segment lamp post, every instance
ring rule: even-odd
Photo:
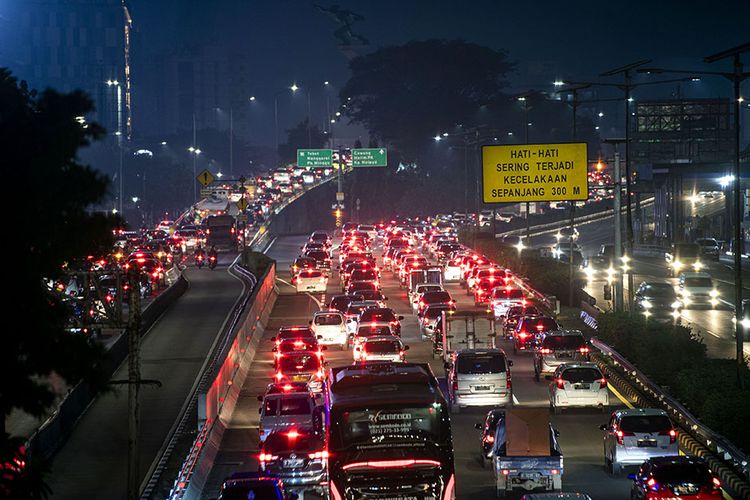
[[[279,140],[278,133],[278,97],[283,94],[290,90],[294,93],[300,89],[295,82],[289,87],[285,88],[278,91],[274,94],[274,124],[275,146],[275,167],[278,167],[278,160],[279,162],[278,153]]]
[[[118,209],[121,214],[123,210],[123,192],[124,188],[123,177],[123,155],[122,132],[122,88],[120,84],[117,80],[108,80],[104,83],[111,87],[116,87],[117,117],[117,129],[116,133],[119,152],[118,171]]]

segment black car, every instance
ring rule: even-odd
[[[679,321],[682,305],[672,284],[659,282],[642,282],[636,291],[634,297],[634,309],[638,312],[643,314],[646,318],[658,320],[675,321]]]
[[[296,500],[299,496],[293,492],[288,494],[280,478],[261,473],[255,473],[243,472],[241,473],[236,473],[223,481],[219,495],[218,500],[246,500],[250,498],[257,500]]]
[[[505,417],[505,409],[493,409],[488,412],[483,423],[479,423],[475,424],[475,428],[480,431],[480,464],[484,467],[487,460],[492,460],[492,453],[497,426],[500,421]]]
[[[309,430],[296,429],[292,428],[273,432],[267,438],[263,444],[259,456],[260,466],[262,471],[280,478],[287,488],[316,489],[324,495],[323,484],[327,479],[328,453],[322,437]]]
[[[521,317],[529,315],[539,315],[542,313],[534,306],[511,306],[506,313],[504,323],[505,336],[508,340],[512,339],[517,323]]]
[[[723,498],[720,481],[712,472],[702,458],[690,456],[652,457],[643,463],[637,473],[627,476],[634,481],[631,487],[631,499],[670,498]]]
[[[560,327],[554,318],[538,315],[540,316],[524,316],[518,319],[514,333],[513,331],[514,352],[523,351],[530,351],[534,348],[539,337],[543,333],[559,329]]]
[[[357,302],[365,300],[363,296],[355,294],[349,295],[339,295],[333,296],[327,307],[329,310],[333,310],[345,313],[351,302]]]

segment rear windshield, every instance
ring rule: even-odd
[[[296,330],[284,330],[280,331],[277,337],[279,340],[299,338],[306,338],[314,337],[310,329],[306,327]]]
[[[374,309],[372,310],[366,310],[361,313],[360,321],[396,321],[397,319],[392,310],[385,309],[387,310],[379,309]]]
[[[291,415],[304,415],[310,413],[310,404],[308,396],[294,396],[290,397],[288,396],[281,398],[281,402],[280,415],[284,416]]]
[[[352,271],[351,278],[353,281],[364,280],[362,281],[368,280],[372,280],[377,279],[377,275],[376,271],[371,269],[367,270],[356,270]]]
[[[443,311],[447,311],[450,309],[447,307],[429,307],[425,312],[425,316],[428,318],[433,319],[441,316]]]
[[[314,322],[317,325],[323,326],[340,325],[343,321],[341,316],[337,314],[326,314],[322,315],[316,315]]]
[[[534,315],[539,314],[539,310],[534,306],[529,306],[525,307],[521,306],[515,306],[510,308],[507,314],[509,318],[514,316],[529,315]]]
[[[422,285],[418,285],[417,288],[417,293],[426,293],[436,291],[441,291],[441,286],[439,285],[428,285],[426,286]]]
[[[463,374],[472,374],[495,373],[505,372],[505,359],[502,354],[494,353],[486,354],[466,354],[458,356],[457,368],[457,372]]]
[[[585,346],[585,341],[582,335],[568,335],[564,336],[560,335],[553,335],[551,336],[546,336],[543,341],[542,348],[545,348],[554,350],[577,349]]]
[[[522,322],[521,328],[529,332],[544,332],[558,329],[558,325],[554,319],[550,318],[524,318]]]
[[[377,341],[373,342],[366,342],[365,348],[368,353],[392,353],[400,351],[400,345],[395,341]]]
[[[493,298],[498,299],[523,299],[523,290],[517,289],[497,288],[493,293]]]
[[[592,383],[602,378],[601,372],[594,368],[568,368],[561,374],[561,378],[572,383]]]
[[[653,474],[656,480],[660,482],[676,484],[687,482],[694,484],[703,484],[711,482],[712,478],[707,465],[694,463],[682,463],[680,464],[674,464],[664,465],[654,468]]]
[[[666,415],[636,415],[632,416],[623,416],[620,423],[620,428],[623,432],[652,433],[666,431],[672,429],[672,424]]]
[[[444,291],[432,291],[430,292],[425,292],[422,299],[425,303],[447,302],[451,300],[451,297],[449,293]]]
[[[309,355],[296,356],[287,356],[280,359],[279,365],[282,372],[307,372],[316,370],[319,368],[320,364],[318,356],[313,354]]]
[[[302,278],[318,278],[322,276],[322,273],[319,271],[305,271],[307,272],[303,272],[298,275]]]
[[[327,252],[323,251],[310,251],[312,252],[308,252],[308,256],[316,260],[325,260],[329,258]]]
[[[391,331],[389,327],[385,326],[374,327],[368,326],[363,326],[358,329],[358,336],[366,337],[373,336],[391,335]]]

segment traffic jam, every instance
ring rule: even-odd
[[[249,463],[257,463],[257,472],[239,472],[224,480],[218,498],[299,498],[306,495],[334,499],[396,498],[445,499],[456,498],[459,447],[472,440],[472,459],[499,498],[592,498],[582,491],[566,486],[561,430],[554,425],[556,415],[599,419],[601,424],[591,428],[601,441],[599,463],[609,477],[630,479],[631,498],[723,498],[720,481],[703,460],[679,453],[677,428],[664,410],[634,407],[615,391],[598,365],[590,360],[590,342],[581,330],[563,327],[555,313],[547,309],[513,271],[459,243],[454,226],[425,220],[400,219],[378,224],[344,223],[339,237],[323,231],[313,231],[289,266],[290,281],[280,284],[280,293],[310,299],[314,309],[305,322],[295,318],[266,334],[253,363],[269,361],[265,391],[257,395],[259,448]],[[523,404],[514,394],[513,362],[533,365],[533,375],[519,382],[545,389],[545,403]],[[468,436],[463,427],[466,418],[475,418]],[[483,320],[490,326],[482,335],[477,324]],[[246,497],[247,492],[270,495]]]

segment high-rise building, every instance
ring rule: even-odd
[[[130,134],[131,99],[128,55],[131,21],[125,0],[25,0],[21,2],[4,2],[0,7],[0,66],[9,68],[18,79],[27,81],[31,87],[40,90],[48,87],[65,92],[80,88],[88,93],[95,102],[97,112],[90,118],[102,124],[111,134],[118,130],[118,85],[120,96],[119,118],[123,134]]]

